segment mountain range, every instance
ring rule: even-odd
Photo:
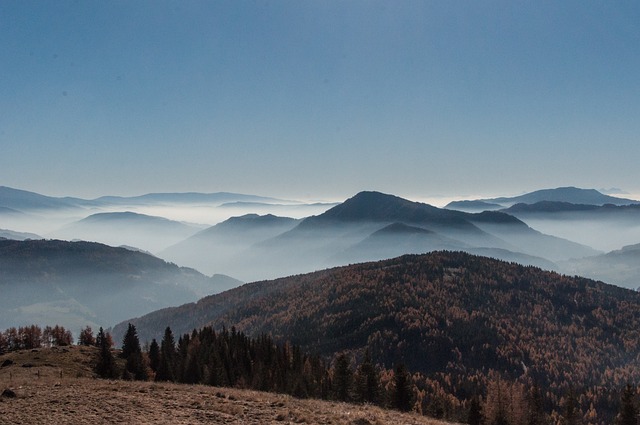
[[[510,207],[516,204],[533,204],[546,201],[551,202],[562,202],[574,204],[579,204],[596,205],[600,206],[608,204],[615,205],[626,205],[639,203],[640,201],[616,197],[604,194],[594,189],[585,189],[573,187],[559,187],[561,188],[539,190],[521,195],[512,197],[502,197],[486,199],[458,201],[454,201],[448,204],[445,208],[452,209],[459,209],[464,211],[477,212],[488,210],[496,210]]]
[[[473,251],[484,250],[499,258],[512,259],[517,258],[525,264],[550,266],[555,262],[577,257],[592,256],[600,252],[583,245],[538,232],[513,216],[498,211],[473,214],[436,207],[377,192],[362,192],[321,214],[298,221],[270,216],[235,218],[198,233],[191,238],[164,251],[160,255],[169,260],[200,268],[209,273],[213,270],[248,281],[296,274],[354,262],[384,259],[407,253],[422,253],[439,249]],[[214,247],[224,248],[224,252],[216,251]]]

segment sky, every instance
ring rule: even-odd
[[[510,195],[551,187],[617,188],[640,194],[640,3],[635,1],[374,1],[188,1],[47,1],[3,0],[0,4],[0,184],[54,196],[135,195],[152,192],[235,192],[309,200],[341,200],[363,190],[375,190],[415,199]]]

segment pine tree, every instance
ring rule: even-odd
[[[413,396],[411,378],[403,364],[399,364],[394,371],[394,382],[395,386],[393,394],[393,407],[401,411],[407,411],[411,410],[413,403]]]
[[[351,398],[351,389],[353,381],[352,370],[351,372],[349,361],[345,354],[340,354],[336,360],[333,378],[334,392],[336,399],[340,401],[349,401]]]
[[[367,348],[362,362],[358,368],[356,375],[356,389],[358,401],[375,404],[378,400],[380,391],[380,382],[379,375],[371,359],[369,350]]]
[[[471,401],[467,417],[467,423],[470,425],[481,425],[483,422],[482,410],[481,407],[480,402],[477,397],[473,397]]]
[[[160,361],[160,348],[155,338],[154,338],[149,346],[148,354],[149,358],[149,364],[151,369],[155,372],[157,372]]]
[[[120,356],[121,357],[126,359],[133,353],[137,351],[141,351],[140,345],[135,326],[130,323],[128,325],[127,331],[123,339],[122,348]]]
[[[111,352],[111,346],[110,342],[111,340],[105,333],[101,326],[96,340],[98,344],[99,352],[98,361],[96,365],[96,373],[102,378],[109,379],[115,377],[115,360]]]
[[[157,381],[175,381],[176,379],[175,371],[176,363],[175,341],[170,327],[167,327],[161,342],[160,351],[160,359],[155,379]]]
[[[617,422],[618,425],[636,425],[637,423],[638,410],[635,403],[635,389],[631,384],[627,384],[622,394],[621,399],[621,404]]]
[[[127,379],[146,380],[148,376],[135,326],[129,323],[128,328],[123,340],[121,356],[127,360],[125,368],[123,372],[123,378]]]

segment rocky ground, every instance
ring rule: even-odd
[[[314,400],[300,400],[285,395],[207,386],[146,382],[115,381],[95,379],[91,371],[93,352],[91,348],[69,347],[67,348],[29,350],[0,356],[0,424],[112,424],[116,423],[137,424],[337,424],[350,425],[444,425],[443,422],[412,414],[404,414],[371,406],[355,405]]]

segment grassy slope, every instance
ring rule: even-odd
[[[442,425],[446,423],[413,414],[404,414],[371,406],[297,399],[285,395],[207,386],[146,382],[113,381],[94,379],[91,368],[95,361],[96,352],[94,348],[74,347],[52,349],[25,350],[0,356],[0,365],[7,359],[14,361],[12,365],[0,368],[0,391],[10,388],[17,394],[16,398],[0,397],[0,423],[5,424],[58,424],[62,423],[89,424],[123,423],[134,424],[254,424],[289,423],[363,425],[405,424],[424,425]],[[32,367],[22,367],[30,363]]]

